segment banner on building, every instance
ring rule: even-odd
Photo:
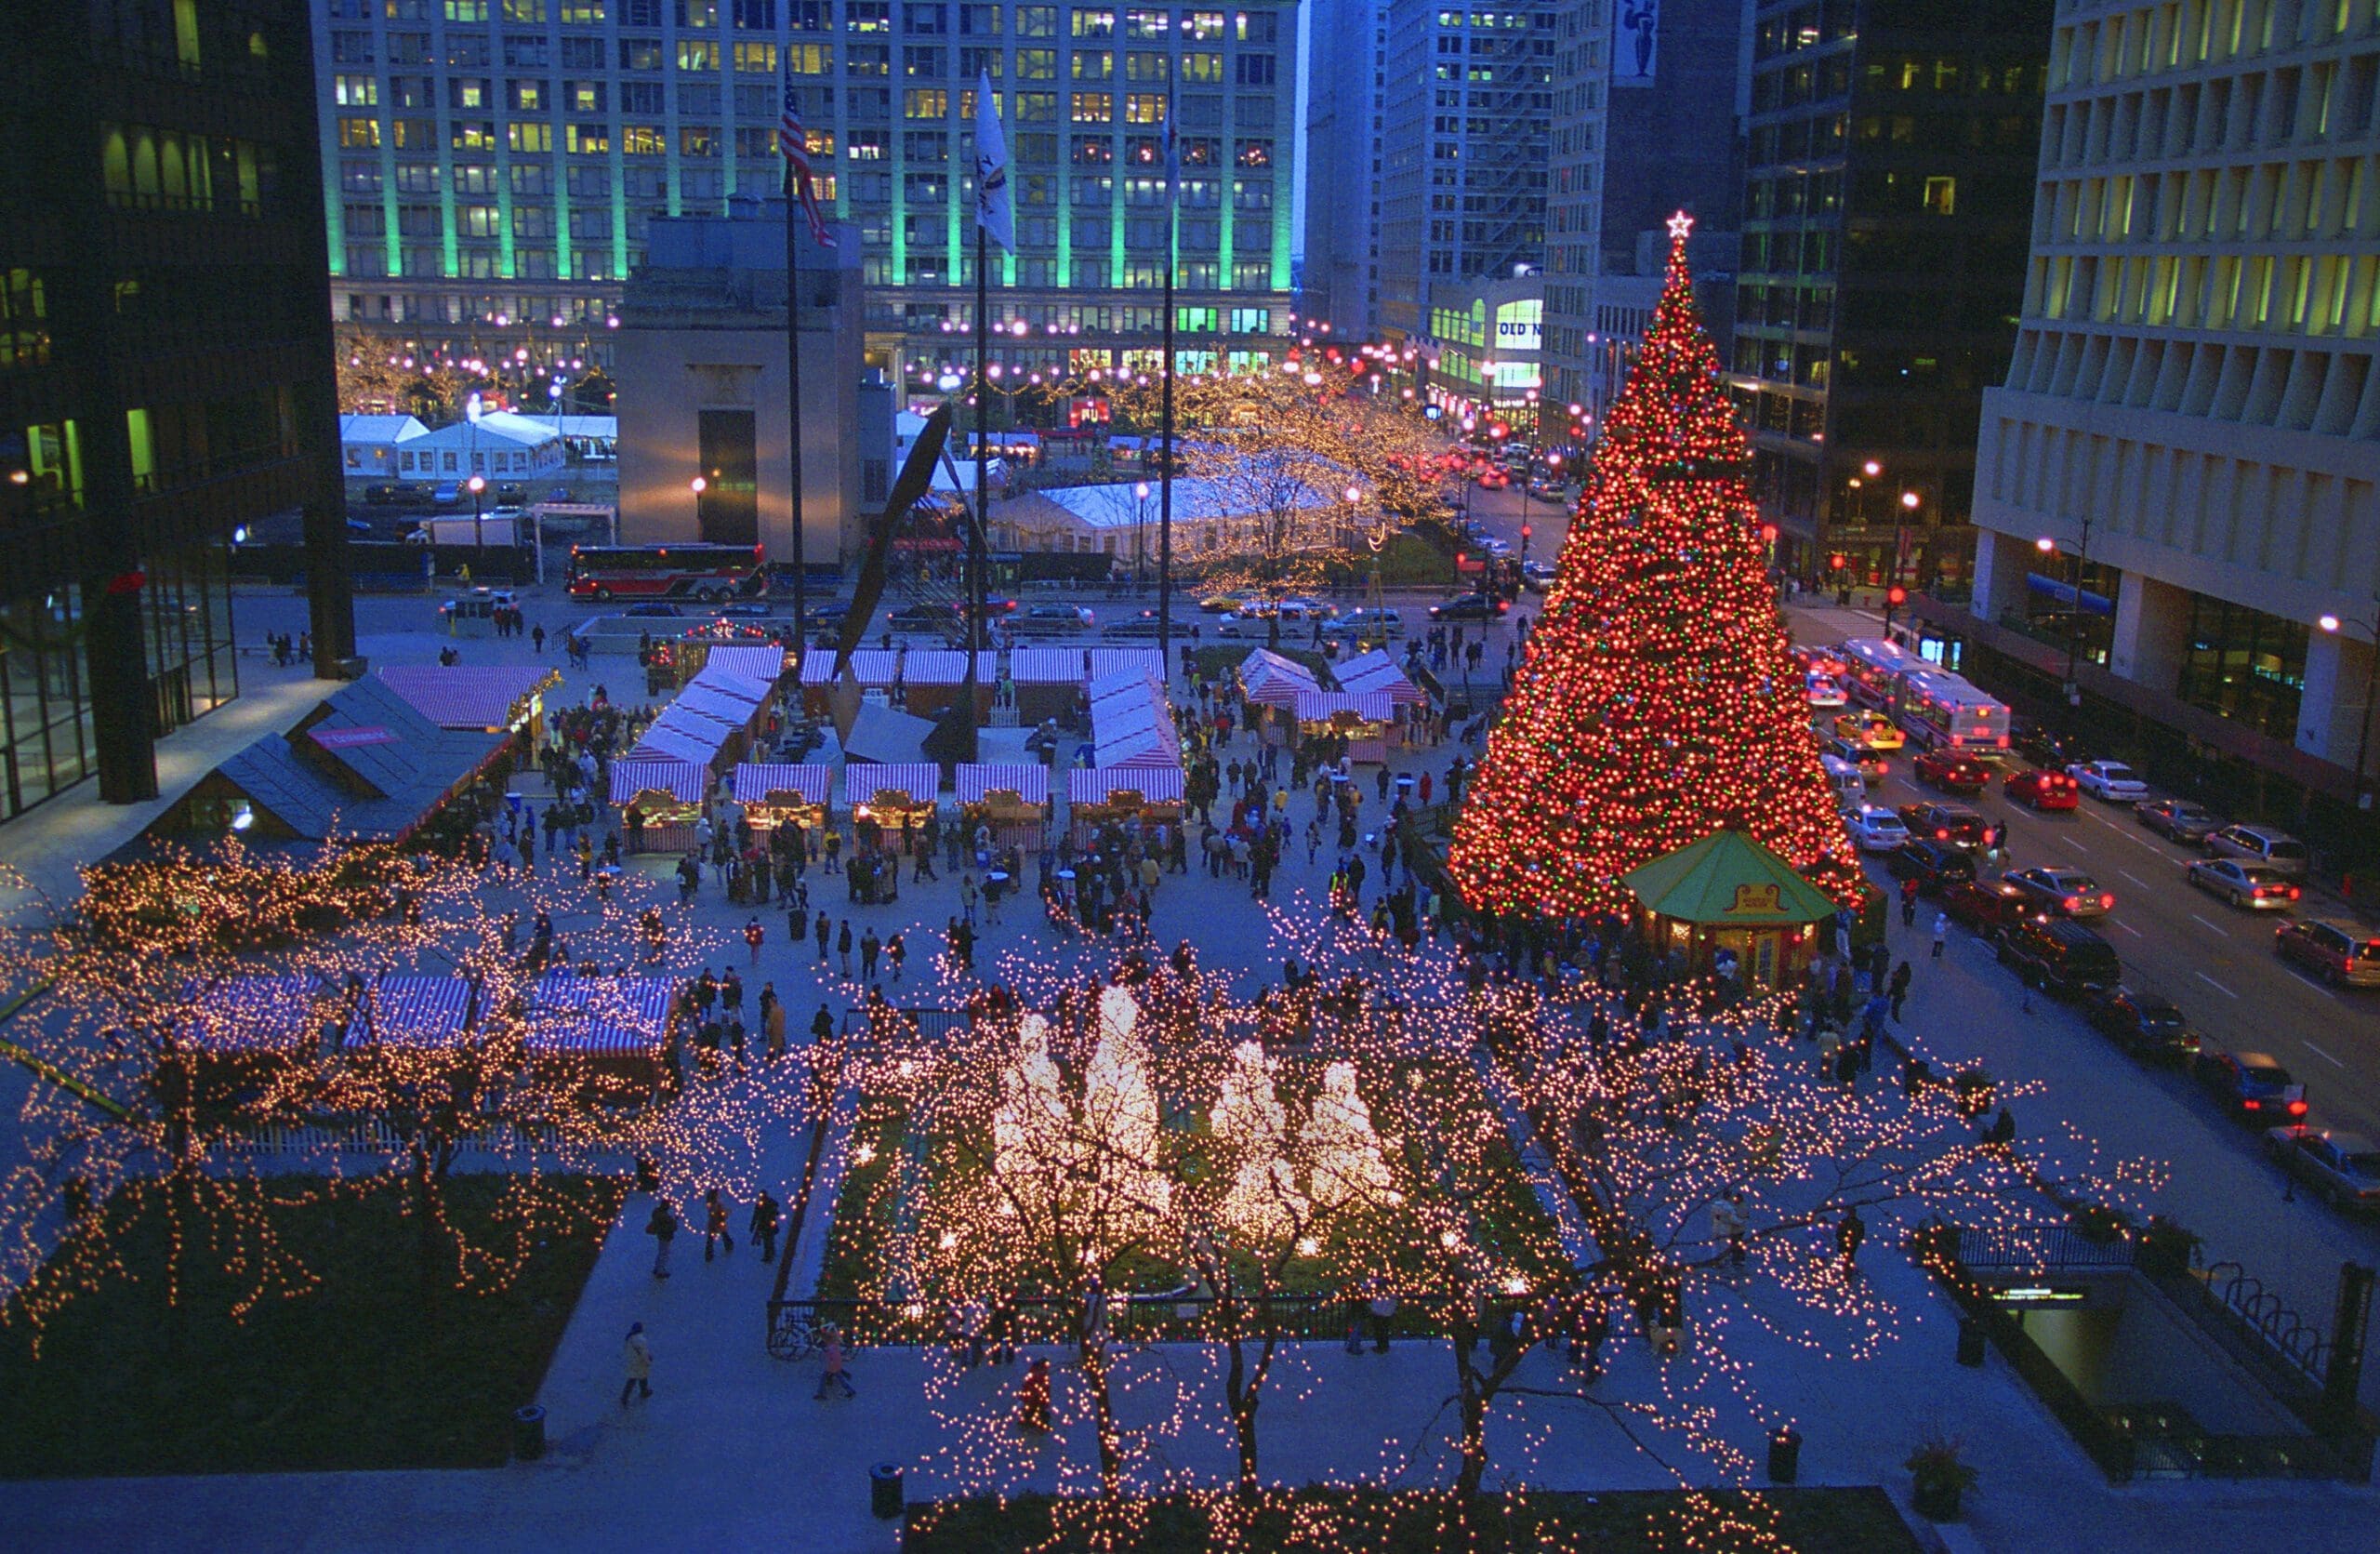
[[[1655,85],[1660,0],[1618,0],[1611,50],[1611,81],[1614,87],[1648,87]]]

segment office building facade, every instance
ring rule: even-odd
[[[723,214],[730,197],[779,194],[780,71],[789,62],[828,214],[854,228],[862,249],[870,360],[909,391],[931,384],[972,324],[972,124],[978,77],[991,75],[1013,160],[1018,253],[995,257],[992,305],[1012,369],[1062,376],[1155,358],[1167,219],[1162,130],[1171,113],[1181,139],[1180,348],[1194,365],[1269,360],[1288,334],[1295,119],[1296,0],[1260,0],[1228,9],[864,0],[317,0],[322,153],[337,173],[329,198],[334,309],[339,319],[434,352],[607,357],[622,280],[641,262],[654,218]]]
[[[1313,65],[1306,117],[1306,200],[1300,308],[1301,317],[1326,325],[1334,337],[1364,342],[1374,335],[1378,306],[1381,173],[1388,0],[1315,0],[1308,12]]]
[[[305,513],[317,656],[325,670],[352,654],[331,341],[322,263],[322,196],[310,99],[313,71],[302,0],[202,7],[183,0],[61,3],[27,7],[0,73],[0,516],[7,529],[9,577],[0,591],[0,815],[14,815],[95,775],[102,799],[130,803],[155,796],[157,739],[239,694],[228,556],[241,526],[298,509]]]
[[[1656,0],[1618,7],[1590,0],[1573,0],[1561,15],[1555,114],[1552,129],[1544,352],[1547,404],[1581,406],[1571,418],[1582,441],[1617,389],[1657,299],[1667,253],[1666,219],[1681,208],[1697,219],[1691,259],[1713,337],[1726,339],[1732,313],[1735,253],[1743,184],[1743,150],[1753,0]]]
[[[1549,131],[1554,107],[1557,26],[1562,7],[1556,0],[1511,0],[1500,9],[1449,10],[1421,0],[1388,0],[1382,126],[1379,322],[1386,338],[1426,344],[1434,286],[1503,278],[1541,266],[1545,253]]]
[[[1760,0],[1755,20],[1741,246],[1730,382],[1752,435],[1754,495],[1780,533],[1779,564],[1811,582],[1870,587],[1964,576],[1969,557],[1975,438],[1983,391],[2004,377],[2021,299],[2053,0]]]
[[[2056,20],[2020,329],[2004,383],[1985,395],[1978,457],[1972,606],[1942,628],[1991,644],[2051,698],[2065,691],[2069,656],[2082,705],[2102,727],[2136,727],[2142,755],[2177,771],[2183,749],[2204,763],[2210,794],[2294,819],[2294,804],[2349,800],[2366,728],[2380,573],[2380,205],[2370,191],[2380,144],[2380,20],[2372,7],[2198,0],[2157,6],[2063,0]]]

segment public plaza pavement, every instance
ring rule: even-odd
[[[654,1281],[641,1194],[615,1227],[542,1388],[552,1449],[547,1462],[498,1470],[21,1483],[0,1486],[11,1547],[32,1549],[675,1548],[715,1542],[840,1552],[893,1548],[893,1524],[870,1520],[866,1469],[879,1461],[903,1465],[913,1501],[949,1492],[958,1481],[939,1454],[956,1439],[927,1408],[925,1351],[863,1351],[853,1360],[856,1400],[815,1402],[816,1361],[777,1362],[761,1347],[770,1275],[741,1235],[734,1255],[706,1265],[698,1235],[680,1237],[670,1281]],[[1713,1403],[1727,1444],[1757,1460],[1765,1417],[1790,1416],[1804,1432],[1803,1483],[1883,1484],[1906,1507],[1905,1455],[1935,1429],[1958,1437],[1982,1477],[1950,1546],[2014,1551],[2253,1546],[2279,1539],[2316,1553],[2373,1548],[2380,1494],[2324,1484],[2161,1482],[2112,1489],[1994,1353],[1980,1371],[1953,1364],[1951,1308],[1876,1226],[1862,1262],[1897,1317],[1872,1358],[1836,1360],[1765,1327],[1764,1312],[1803,1325],[1800,1310],[1752,1279],[1694,1310],[1686,1357],[1664,1362],[1616,1331],[1612,1371],[1595,1392],[1612,1402]],[[2375,1237],[2306,1201],[2283,1202],[2280,1176],[2185,1090],[2142,1071],[2059,1005],[2023,1006],[2016,982],[1962,933],[1942,963],[1924,959],[1926,920],[1891,935],[1918,968],[1903,1035],[1931,1056],[1979,1054],[1997,1076],[2044,1080],[2049,1093],[2017,1108],[2025,1136],[2070,1122],[2117,1158],[2175,1164],[2149,1197],[2254,1271],[2301,1293],[2299,1309],[2322,1312],[2339,1258],[2374,1259]],[[1429,1485],[1447,1482],[1453,1367],[1441,1343],[1404,1341],[1384,1357],[1302,1344],[1264,1405],[1264,1471],[1284,1484],[1325,1477]],[[1650,1431],[1659,1462],[1585,1404],[1532,1399],[1498,1405],[1489,1481],[1565,1489],[1659,1487],[1723,1481],[1721,1470],[1678,1434]],[[1190,936],[1210,971],[1230,970],[1243,993],[1277,976],[1284,947],[1240,882],[1210,880],[1197,865],[1158,890],[1153,933],[1160,950]],[[777,984],[798,1043],[821,1000],[840,1012],[858,990],[825,970],[811,943],[787,948],[775,910],[757,972],[738,941],[717,960]],[[111,825],[128,833],[139,822],[81,792],[0,830],[0,855],[39,872]],[[1028,898],[985,926],[977,962],[1090,972],[1105,964],[1105,948],[1052,928]],[[310,703],[313,683],[260,666],[236,710],[255,724],[206,719],[165,747],[204,771],[194,733],[230,749]],[[850,910],[855,926],[909,932],[911,981],[918,980],[959,900],[948,871],[885,906]],[[1159,1468],[1220,1478],[1229,1469],[1228,1440],[1206,1386],[1157,1454]],[[412,618],[387,601],[365,601],[365,651],[377,662],[427,661],[443,641],[418,625],[431,606],[415,599]],[[1312,920],[1332,854],[1309,866],[1302,844],[1288,849],[1274,897],[1284,918]],[[619,1408],[620,1341],[631,1321],[645,1322],[655,1356],[652,1401]],[[1091,1457],[1078,1430],[1064,1430],[1012,1487],[1054,1487]],[[1196,1378],[1207,1358],[1195,1345],[1136,1350],[1130,1365]],[[802,1140],[789,1130],[757,1163],[788,1202]],[[558,697],[575,700],[597,679],[630,700],[634,666],[600,658]],[[747,919],[707,879],[694,913],[726,938]],[[832,1192],[826,1185],[797,1255],[814,1268]],[[467,663],[530,658],[527,644],[467,643]],[[988,1368],[961,1382],[962,1396],[1012,1388],[1017,1371]],[[1728,1370],[1712,1374],[1694,1339],[1725,1327]],[[812,902],[847,915],[836,880],[812,870]],[[1397,758],[1443,774],[1450,748]],[[1069,1415],[1071,1363],[1058,1357],[1060,1414]],[[1517,1385],[1560,1363],[1541,1353],[1526,1361]],[[244,633],[267,629],[243,601]],[[770,1082],[799,1085],[799,1063]]]

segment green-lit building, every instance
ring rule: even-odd
[[[730,195],[779,192],[780,71],[788,57],[826,204],[861,234],[869,359],[910,392],[926,392],[973,325],[972,129],[978,76],[993,78],[1012,153],[1019,252],[995,258],[993,316],[1009,330],[1009,371],[1061,374],[1154,360],[1165,237],[1164,121],[1176,115],[1182,163],[1177,341],[1189,365],[1269,358],[1289,333],[1297,13],[1294,0],[1256,0],[1223,8],[854,0],[314,0],[334,315],[430,354],[605,359],[622,281],[640,261],[652,218],[723,213]]]

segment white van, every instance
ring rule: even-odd
[[[1821,754],[1821,765],[1827,779],[1837,794],[1839,806],[1847,812],[1856,810],[1866,801],[1867,791],[1863,776],[1856,764],[1832,755]]]

